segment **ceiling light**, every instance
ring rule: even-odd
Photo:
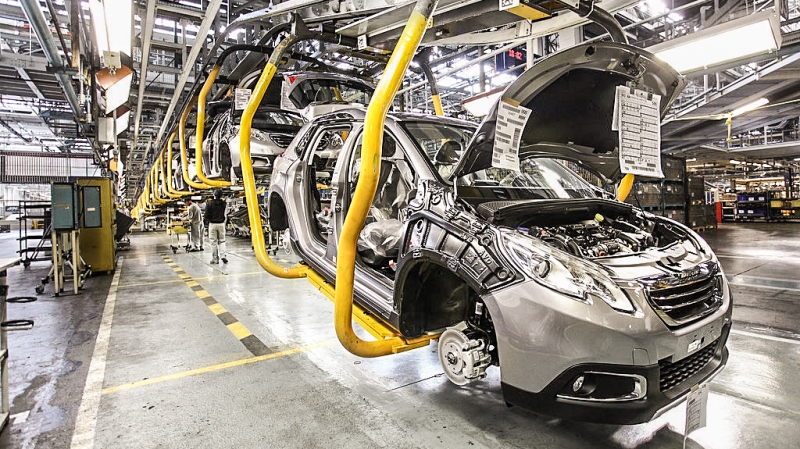
[[[464,109],[475,117],[482,117],[488,114],[491,109],[499,99],[507,86],[502,86],[463,100],[461,104]]]
[[[762,98],[734,110],[731,114],[732,117],[735,117],[747,112],[754,110],[763,106],[770,102],[768,99],[762,97]]]
[[[89,4],[97,42],[99,55],[103,58],[103,52],[109,51],[114,52],[120,52],[131,56],[131,22],[128,18],[132,17],[132,2],[128,0],[90,0]]]
[[[671,65],[678,71],[683,73],[774,51],[780,48],[781,38],[778,16],[773,9],[737,19],[648,48],[655,55]]]

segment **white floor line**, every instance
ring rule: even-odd
[[[26,411],[10,415],[10,422],[14,425],[18,425],[22,424],[26,422],[30,414],[30,410]]]
[[[800,340],[774,336],[733,329],[730,332],[734,334],[762,339],[787,343],[791,344],[800,345]]]
[[[737,280],[735,276],[733,278],[729,278],[729,283],[732,285],[755,288],[788,291],[800,291],[800,289],[784,286],[772,286],[753,283],[748,283],[741,280]]]
[[[100,399],[104,379],[107,353],[116,300],[117,290],[122,269],[123,260],[120,256],[108,293],[99,330],[97,336],[95,347],[90,365],[71,443],[71,449],[88,449],[93,447]]]

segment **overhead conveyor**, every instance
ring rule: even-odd
[[[267,254],[263,235],[258,232],[252,232],[252,240],[258,262],[267,272],[282,278],[306,278],[322,292],[335,301],[336,329],[340,341],[350,352],[363,357],[373,357],[395,353],[425,346],[439,335],[426,335],[414,338],[406,338],[398,331],[372,314],[353,303],[353,275],[356,240],[366,215],[366,211],[374,196],[380,167],[374,165],[361,168],[364,174],[358,182],[356,198],[346,221],[350,230],[349,240],[343,238],[340,244],[339,267],[346,267],[340,276],[337,272],[337,286],[332,285],[321,275],[305,265],[289,268],[278,265]],[[373,123],[369,131],[372,155],[379,160],[382,123],[422,37],[428,19],[435,6],[435,1],[420,0],[410,18],[405,32],[390,60],[370,105]],[[292,24],[292,33],[281,41],[268,60],[254,89],[241,119],[240,157],[242,162],[243,180],[251,229],[262,229],[252,163],[250,157],[250,133],[253,117],[272,79],[285,52],[298,42],[315,37],[295,15]],[[353,318],[377,340],[367,342],[356,335],[352,325]],[[368,151],[366,136],[364,150]]]

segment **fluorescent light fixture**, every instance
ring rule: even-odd
[[[115,123],[116,129],[116,134],[118,135],[125,131],[129,127],[130,117],[130,111],[129,109],[118,115]],[[127,109],[124,105],[122,108]]]
[[[130,96],[131,85],[133,77],[131,71],[123,76],[120,80],[114,83],[105,89],[105,94],[106,104],[104,113],[108,114],[127,102]]]
[[[731,159],[730,161],[729,159],[729,163],[736,165],[742,164],[742,162],[735,160]]]
[[[687,164],[689,162],[696,162],[697,160],[697,158],[687,158],[686,160]]]
[[[731,114],[732,117],[736,117],[742,114],[756,109],[765,105],[769,103],[768,98],[762,98],[734,110]]]
[[[102,58],[105,51],[124,53],[131,56],[132,35],[132,0],[88,0],[98,46],[97,50]]]
[[[507,86],[502,86],[463,100],[461,104],[464,109],[475,117],[482,117],[488,114],[491,109],[500,98]]]
[[[778,50],[781,43],[781,35],[778,16],[773,9],[740,18],[648,48],[653,54],[673,66],[678,72],[685,73],[745,58]]]

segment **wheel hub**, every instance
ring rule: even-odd
[[[488,352],[484,339],[476,333],[469,336],[457,328],[448,328],[441,336],[439,340],[439,358],[445,374],[451,382],[457,385],[465,385],[469,383],[486,377],[486,368],[490,365],[491,356]]]

